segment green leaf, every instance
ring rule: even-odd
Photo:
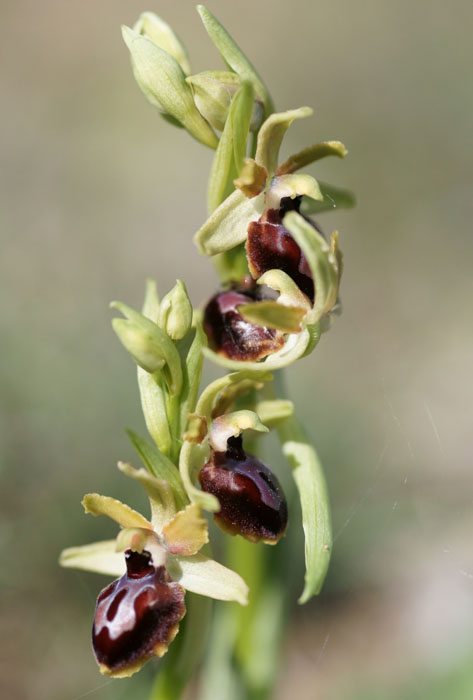
[[[298,333],[301,329],[301,323],[306,313],[306,309],[299,306],[287,306],[272,300],[265,300],[263,301],[244,304],[238,306],[238,313],[247,321],[253,324],[269,328],[276,329],[289,333]]]
[[[219,600],[234,601],[246,606],[248,600],[248,587],[244,581],[238,574],[201,553],[189,557],[175,556],[170,555],[168,563],[169,574],[173,580],[181,585],[187,590]]]
[[[311,445],[303,428],[295,417],[290,417],[278,426],[278,432],[281,442],[283,452],[291,466],[294,479],[299,493],[302,511],[302,520],[305,539],[305,560],[306,564],[305,585],[303,592],[299,600],[300,604],[307,602],[313,595],[319,593],[323,584],[329,564],[332,547],[332,532],[330,510],[326,482],[322,467],[313,446]]]
[[[232,249],[245,241],[247,237],[248,227],[251,222],[259,219],[264,209],[264,192],[255,198],[249,199],[239,190],[235,190],[209,217],[195,235],[194,241],[201,253],[205,255],[212,256]]]
[[[144,416],[147,429],[150,435],[158,448],[163,454],[168,455],[171,447],[172,443],[165,403],[164,393],[161,384],[159,373],[151,374],[140,367],[137,368],[139,390],[142,409]]]
[[[210,125],[202,116],[195,105],[191,88],[186,81],[184,72],[176,59],[148,38],[139,34],[128,27],[122,26],[123,39],[130,51],[135,78],[140,88],[151,103],[159,109],[182,124],[192,136],[202,143],[212,148],[217,148],[218,140]]]
[[[200,383],[204,356],[202,351],[207,343],[207,338],[203,330],[201,321],[196,318],[195,335],[186,357],[183,367],[183,384],[180,397],[181,413],[180,426],[186,426],[188,414],[194,412]]]
[[[226,30],[209,10],[202,5],[198,5],[197,9],[207,32],[210,38],[229,67],[240,76],[242,80],[247,80],[252,83],[256,96],[260,98],[264,105],[264,115],[267,116],[273,111],[273,105],[269,94],[262,80],[249,60],[244,54]]]
[[[276,169],[276,176],[292,173],[299,169],[328,156],[335,156],[343,158],[348,152],[344,144],[339,141],[327,141],[314,144],[291,156],[282,164]]]
[[[146,440],[131,430],[126,430],[127,433],[132,443],[149,472],[159,479],[167,481],[172,489],[177,510],[184,508],[189,501],[186,495],[180,476],[179,471],[173,463]]]
[[[316,214],[340,208],[353,208],[356,204],[356,198],[354,194],[348,190],[324,183],[319,181],[320,189],[324,199],[320,202],[303,198],[300,212],[304,215]]]
[[[269,179],[273,176],[277,168],[280,147],[286,131],[295,119],[304,118],[312,115],[313,111],[310,107],[302,107],[297,109],[273,114],[266,119],[261,128],[258,135],[255,159],[258,164],[266,168]]]
[[[59,563],[63,568],[75,568],[114,577],[114,578],[124,576],[126,569],[125,558],[122,553],[116,551],[116,540],[100,541],[85,545],[76,547],[71,547],[63,550],[60,556]]]
[[[253,108],[253,90],[250,82],[244,81],[232,100],[223,132],[213,160],[208,187],[208,207],[209,213],[213,212],[235,188],[233,183],[241,168],[246,152],[246,147]]]

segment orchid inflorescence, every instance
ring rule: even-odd
[[[117,301],[111,305],[124,316],[113,320],[113,329],[138,366],[138,382],[145,422],[153,443],[130,431],[129,436],[145,467],[137,469],[120,461],[120,472],[144,486],[151,506],[148,518],[113,498],[88,493],[82,502],[86,513],[108,516],[121,527],[117,539],[65,549],[60,564],[119,577],[99,594],[93,626],[93,646],[101,671],[114,677],[130,676],[152,657],[165,654],[185,614],[185,591],[246,605],[249,590],[241,575],[212,559],[206,512],[213,513],[215,522],[227,534],[273,545],[286,533],[289,507],[278,479],[268,466],[245,450],[242,434],[247,430],[263,433],[276,428],[300,496],[305,544],[306,576],[301,603],[320,591],[328,566],[332,545],[329,507],[324,476],[315,452],[294,415],[293,403],[275,393],[272,373],[313,351],[339,305],[339,288],[342,265],[336,231],[328,239],[309,214],[354,204],[349,192],[316,181],[311,175],[298,173],[299,169],[329,155],[344,157],[347,149],[338,141],[317,142],[279,164],[279,151],[285,132],[293,121],[310,116],[313,111],[305,107],[275,114],[270,96],[252,65],[219,22],[205,7],[197,6],[206,30],[228,68],[191,75],[188,54],[170,26],[151,12],[143,13],[133,28],[123,27],[123,37],[130,51],[134,75],[143,93],[169,123],[185,128],[197,140],[216,151],[208,185],[209,218],[194,235],[199,252],[213,259],[222,285],[201,310],[194,310],[182,280],[160,302],[155,282],[149,279],[141,313]],[[204,356],[232,371],[199,391]]]

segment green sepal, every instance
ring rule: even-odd
[[[142,310],[142,314],[153,322],[157,323],[158,319],[160,302],[157,288],[157,284],[155,280],[150,278],[146,280],[145,289],[145,296]]]
[[[285,133],[291,124],[295,119],[304,118],[312,115],[313,111],[310,107],[302,107],[300,108],[280,113],[271,114],[262,125],[258,135],[255,159],[258,164],[266,168],[269,179],[273,176],[277,168],[280,147]]]
[[[163,454],[168,455],[171,449],[172,441],[166,409],[165,396],[161,383],[159,373],[151,374],[138,366],[137,371],[138,384],[140,395],[141,405],[147,429],[150,435],[157,447]]]
[[[339,260],[333,249],[311,224],[302,216],[295,212],[290,212],[283,218],[283,224],[292,235],[302,250],[308,262],[312,275],[316,292],[314,305],[312,311],[307,314],[307,323],[315,323],[336,304],[340,275]]]
[[[284,399],[271,399],[269,400],[263,400],[256,403],[254,409],[263,424],[265,424],[268,428],[272,428],[294,414],[294,405],[292,401]]]
[[[212,494],[206,493],[196,486],[198,474],[204,463],[208,455],[208,446],[197,444],[184,440],[180,453],[179,462],[179,469],[183,485],[189,499],[194,503],[198,503],[204,509],[210,512],[217,512],[221,509],[217,498]]]
[[[320,190],[323,196],[323,201],[319,202],[309,199],[303,198],[301,206],[301,212],[303,215],[318,214],[327,211],[331,211],[338,208],[343,209],[352,208],[356,206],[356,197],[351,191],[331,185],[319,181]]]
[[[123,314],[129,320],[113,319],[112,324],[123,345],[131,353],[138,365],[152,374],[162,368],[167,370],[164,375],[171,394],[178,394],[182,386],[182,372],[179,354],[174,344],[166,334],[158,326],[145,316],[120,302],[113,302],[109,305]]]
[[[187,77],[186,81],[191,87],[193,92],[195,104],[203,116],[213,127],[219,131],[223,131],[232,99],[235,94],[241,85],[241,78],[236,74],[229,71],[206,71]]]
[[[251,63],[238,46],[227,31],[218,21],[212,13],[202,5],[198,5],[197,9],[206,30],[210,38],[226,63],[233,71],[239,75],[242,80],[248,80],[252,83],[255,94],[263,102],[264,108],[264,116],[267,117],[273,110],[273,104],[270,96],[262,80]]]
[[[299,169],[328,156],[335,156],[343,159],[348,152],[342,141],[327,141],[314,144],[291,156],[283,163],[279,165],[276,171],[277,176],[292,173]]]
[[[189,501],[177,468],[170,460],[146,440],[128,428],[127,434],[148,471],[158,479],[168,482],[172,490],[177,511],[184,508]]]
[[[199,552],[191,557],[170,555],[167,567],[172,580],[181,585],[187,590],[219,600],[234,601],[244,605],[248,604],[248,587],[244,581],[237,573]]]
[[[156,532],[161,532],[165,524],[173,518],[176,512],[176,509],[173,491],[168,481],[156,477],[143,468],[139,469],[133,468],[130,464],[123,462],[118,462],[118,467],[123,474],[138,481],[146,490],[150,502],[151,514],[151,522]]]
[[[332,531],[330,509],[326,482],[322,467],[315,450],[308,440],[306,432],[294,416],[288,418],[278,426],[278,432],[281,442],[283,452],[292,468],[292,472],[299,494],[302,512],[302,521],[305,538],[305,556],[306,568],[304,589],[298,601],[301,605],[306,602],[315,594],[319,593],[325,579],[330,559],[332,547]]]
[[[239,305],[238,312],[245,320],[253,324],[282,331],[288,333],[298,333],[301,329],[301,323],[306,313],[305,309],[299,306],[287,306],[272,300],[264,300],[262,301]]]
[[[244,80],[241,86],[233,97],[221,138],[214,157],[208,183],[207,201],[209,213],[213,212],[235,188],[233,182],[240,172],[246,152],[246,146],[249,132],[251,117],[253,110],[253,89],[251,83]]]
[[[216,148],[218,144],[218,139],[211,127],[198,110],[194,102],[191,88],[187,83],[185,74],[177,60],[171,55],[145,36],[140,35],[129,27],[123,26],[122,31],[124,40],[131,53],[133,69],[136,81],[144,94],[153,105],[182,124],[192,136],[202,143],[212,148]]]
[[[212,256],[232,249],[246,241],[249,223],[259,220],[264,208],[264,192],[250,200],[239,190],[235,190],[220,204],[194,236],[194,242],[202,254]]]
[[[176,59],[185,74],[189,76],[191,69],[188,54],[184,46],[171,27],[167,23],[154,13],[148,11],[140,14],[139,18],[133,27],[134,31],[149,38],[153,43]]]
[[[235,399],[244,392],[251,389],[259,387],[262,382],[271,381],[273,377],[270,373],[264,370],[260,366],[257,372],[249,372],[244,370],[226,375],[212,382],[202,393],[196,407],[196,413],[205,417],[210,425],[211,418],[222,414],[224,408],[228,408]]]
[[[100,541],[85,545],[67,548],[61,552],[59,560],[60,567],[69,568],[75,568],[114,577],[115,578],[123,576],[126,571],[125,557],[116,551],[116,539],[112,540]]]

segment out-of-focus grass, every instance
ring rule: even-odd
[[[324,699],[417,697],[465,698],[473,681],[459,661],[472,655],[471,478],[471,185],[473,177],[471,42],[472,5],[462,2],[368,0],[356,5],[346,0],[325,3],[222,0],[212,6],[256,63],[281,109],[307,104],[316,107],[316,117],[291,127],[283,156],[312,141],[340,137],[350,149],[346,162],[326,161],[311,168],[316,177],[357,190],[357,210],[319,217],[325,229],[339,228],[346,263],[342,289],[343,314],[312,356],[287,372],[287,385],[323,458],[332,495],[336,543],[325,594],[294,618],[279,688],[280,698]],[[145,277],[156,276],[163,294],[179,276],[185,280],[196,304],[213,293],[214,278],[189,241],[205,216],[205,181],[212,154],[159,119],[134,85],[118,25],[132,22],[141,10],[154,9],[174,25],[189,47],[195,71],[221,66],[189,1],[144,7],[139,0],[105,0],[95,4],[6,0],[2,5],[2,75],[1,332],[2,337],[0,479],[0,590],[2,597],[2,652],[0,656],[0,695],[16,700],[39,698],[58,699],[144,697],[151,669],[130,681],[109,683],[98,675],[88,642],[94,599],[107,579],[56,568],[60,548],[114,535],[113,525],[83,515],[79,502],[84,491],[101,491],[143,506],[143,496],[113,468],[117,459],[135,460],[122,429],[127,425],[143,433],[132,363],[112,335],[108,302],[115,297],[139,306]]]

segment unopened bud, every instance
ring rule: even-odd
[[[232,98],[241,86],[242,80],[237,74],[229,71],[205,71],[185,79],[192,89],[195,103],[199,111],[212,126],[219,131],[223,131]],[[262,123],[263,113],[263,103],[259,100],[255,100],[250,126],[250,130],[256,131]]]
[[[168,336],[174,340],[179,340],[183,338],[191,328],[193,309],[187,293],[185,285],[182,281],[177,280],[174,287],[163,299],[160,306],[159,321],[160,327],[165,331]]]
[[[148,37],[151,41],[176,59],[187,76],[190,72],[190,67],[189,58],[186,49],[173,30],[168,24],[153,12],[143,12],[133,27],[134,31],[141,35]]]

